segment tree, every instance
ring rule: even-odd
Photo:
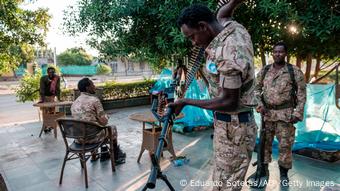
[[[191,1],[187,0],[162,1],[154,0],[147,1],[141,0],[112,0],[84,1],[79,2],[78,7],[70,7],[65,14],[65,21],[64,25],[67,32],[72,35],[82,32],[88,32],[93,38],[89,40],[91,46],[99,50],[101,56],[109,59],[118,56],[133,58],[139,60],[146,60],[156,66],[163,66],[170,62],[172,55],[177,55],[181,57],[187,54],[188,47],[192,46],[185,39],[176,26],[176,20],[179,13],[182,8],[189,5]],[[210,6],[215,8],[215,5]]]
[[[92,56],[87,53],[86,52],[83,48],[72,48],[68,49],[57,56],[57,61],[58,65],[64,65],[62,66],[71,65],[90,65],[93,59]]]
[[[294,44],[296,56],[306,60],[306,68],[305,77],[308,82],[311,75],[311,69],[312,59],[315,58],[317,59],[317,63],[321,61],[321,59],[327,60],[328,59],[333,59],[337,60],[339,58],[340,42],[338,35],[340,32],[340,13],[337,1],[333,0],[319,0],[305,1],[302,0],[298,1],[290,1],[294,6],[296,10],[296,20],[300,29],[299,37],[294,39],[295,42],[289,41]],[[317,64],[314,71],[316,79],[320,69],[320,64]]]
[[[23,0],[2,0],[0,3],[0,75],[11,70],[15,69],[21,62],[26,61],[32,60],[33,57],[32,50],[33,45],[37,44],[44,45],[44,38],[46,35],[47,28],[50,17],[47,12],[47,9],[38,9],[34,11],[25,10],[19,7]]]
[[[180,58],[188,53],[190,43],[185,39],[176,25],[176,20],[182,8],[194,2],[206,4],[214,11],[217,1],[213,0],[195,0],[167,0],[163,1],[151,0],[99,0],[95,1],[81,0],[78,6],[66,10],[64,25],[68,33],[73,34],[87,31],[92,37],[89,41],[91,46],[98,49],[102,56],[109,58],[119,56],[133,57],[147,60],[155,65],[166,65],[174,57]],[[308,58],[317,55],[321,57],[334,57],[340,45],[339,40],[336,36],[339,32],[339,11],[336,6],[336,0],[313,0],[309,1],[303,0],[247,0],[235,13],[235,19],[247,28],[252,37],[256,56],[261,56],[264,65],[264,53],[271,52],[273,43],[284,40],[290,48],[290,53],[297,56],[299,61],[303,58],[307,58],[307,54],[311,54]],[[294,26],[297,31],[293,32]]]

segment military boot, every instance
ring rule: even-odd
[[[280,172],[280,182],[281,186],[288,187],[286,186],[290,186],[289,185],[288,170],[290,170],[281,166],[279,166]]]
[[[104,161],[110,159],[110,155],[108,149],[109,149],[107,145],[103,145],[101,148],[100,161]]]
[[[126,152],[125,154],[121,149],[119,145],[114,145],[114,156],[116,165],[122,164],[125,163],[126,156]]]
[[[268,183],[269,177],[269,173],[268,164],[262,164],[262,167],[258,167],[255,173],[248,177],[247,182],[247,183],[251,188],[255,188],[260,189],[266,187]]]

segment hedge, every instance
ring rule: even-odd
[[[154,85],[155,81],[156,80],[143,80],[145,81],[136,82],[122,83],[118,83],[114,82],[106,83],[102,86],[98,86],[97,88],[99,89],[103,89],[101,97],[103,101],[107,100],[116,100],[129,98],[145,96],[149,95],[149,89]],[[64,89],[61,94],[61,99],[63,100],[67,100],[72,101],[74,98],[74,91],[76,91],[77,90],[68,89]]]

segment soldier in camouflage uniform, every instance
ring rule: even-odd
[[[103,126],[107,125],[108,121],[108,117],[105,113],[102,105],[99,99],[95,94],[95,86],[91,80],[87,78],[84,78],[78,82],[78,88],[81,93],[79,97],[75,100],[71,107],[71,111],[73,118],[94,122],[98,123]],[[94,138],[85,143],[88,144],[96,143],[100,142],[107,137],[110,137],[113,141],[114,151],[114,156],[116,164],[120,164],[125,163],[126,154],[121,151],[117,143],[117,131],[116,126],[110,126],[112,133],[113,134],[109,135],[107,130],[102,131]],[[101,156],[101,160],[106,160],[110,156],[107,154]],[[95,153],[92,154],[92,160],[97,160]],[[102,152],[108,150],[105,146],[101,148]],[[76,140],[78,143],[84,140]]]
[[[295,137],[295,128],[293,124],[303,120],[304,108],[306,100],[306,86],[303,73],[298,67],[292,65],[288,66],[288,63],[284,62],[287,55],[287,46],[281,42],[273,46],[273,54],[274,64],[267,66],[267,69],[263,68],[257,75],[257,81],[255,93],[258,103],[256,110],[264,116],[266,139],[265,137],[264,156],[264,162],[267,173],[268,173],[268,165],[271,161],[272,147],[272,142],[275,134],[279,142],[279,157],[278,161],[280,172],[281,184],[286,184],[288,181],[288,170],[292,168],[292,147]],[[292,67],[291,74],[289,71],[289,67]]]
[[[183,34],[192,41],[193,44],[205,48],[206,58],[206,63],[203,70],[205,76],[209,83],[209,91],[212,99],[206,100],[181,99],[168,106],[174,107],[176,115],[180,112],[184,106],[191,105],[215,111],[214,115],[214,159],[213,180],[215,183],[214,190],[241,190],[244,178],[248,168],[255,142],[257,127],[254,120],[252,109],[255,105],[254,95],[255,81],[253,58],[253,48],[250,36],[247,31],[242,25],[223,16],[223,11],[217,21],[214,15],[207,7],[200,5],[193,5],[184,9],[178,19],[178,23]],[[220,10],[224,10],[223,6]]]

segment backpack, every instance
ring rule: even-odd
[[[291,64],[287,63],[287,66],[291,81],[292,81],[292,88],[291,93],[290,93],[293,100],[292,99],[294,107],[297,105],[297,95],[296,97],[297,91],[297,84],[295,78],[293,66]],[[264,80],[267,73],[270,68],[270,67],[272,64],[268,65],[267,64],[264,68],[263,74],[261,79],[261,83],[263,83],[263,79]]]

